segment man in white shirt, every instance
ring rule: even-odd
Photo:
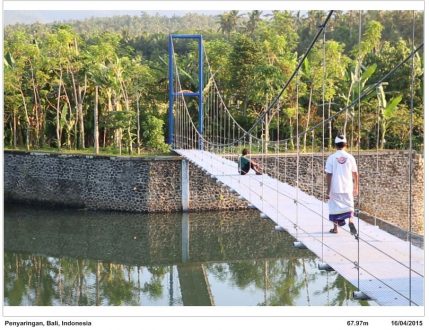
[[[335,138],[335,143],[337,150],[335,153],[329,156],[326,162],[325,170],[327,179],[327,195],[329,198],[328,204],[329,208],[329,220],[333,222],[334,226],[329,233],[338,233],[338,225],[341,226],[345,225],[345,220],[349,218],[349,227],[352,235],[356,235],[357,232],[352,220],[354,208],[354,196],[358,195],[359,183],[357,167],[355,158],[344,150],[347,145],[347,141],[344,135],[340,135]]]

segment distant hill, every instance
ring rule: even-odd
[[[217,16],[194,13],[188,13],[182,16],[169,16],[157,14],[151,15],[143,11],[140,16],[125,15],[109,17],[94,17],[76,20],[66,20],[49,23],[34,23],[28,24],[18,23],[6,26],[5,31],[19,27],[29,32],[39,28],[44,25],[46,26],[57,25],[71,25],[75,31],[81,34],[92,34],[105,31],[121,33],[125,38],[135,38],[144,34],[148,34],[157,33],[166,34],[179,31],[181,32],[190,31],[216,31],[219,27]]]

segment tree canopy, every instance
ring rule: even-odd
[[[168,88],[167,37],[169,33],[201,33],[205,41],[204,46],[217,80],[218,87],[233,115],[244,127],[248,127],[269,102],[277,95],[292,72],[326,16],[324,11],[274,11],[269,14],[259,11],[248,12],[230,11],[217,16],[189,13],[183,16],[166,17],[161,15],[121,16],[71,21],[51,24],[18,24],[6,26],[4,33],[4,143],[6,147],[31,149],[50,148],[61,150],[87,149],[98,143],[103,150],[115,153],[138,153],[142,150],[167,151],[168,147],[165,142],[168,101]],[[378,81],[412,52],[413,16],[412,11],[370,11],[362,13],[362,37],[359,45],[359,13],[355,11],[338,12],[333,15],[326,31],[326,72],[324,77],[322,44],[318,42],[310,53],[299,75],[300,95],[298,108],[291,106],[295,96],[293,86],[283,94],[279,104],[281,136],[288,139],[295,130],[303,131],[320,121],[322,100],[327,103],[329,114],[333,114],[351,103],[357,97],[357,91]],[[414,78],[414,115],[413,146],[420,151],[423,145],[423,62],[421,52],[414,57],[414,76],[412,78],[412,60],[406,63],[361,104],[362,120],[361,148],[402,148],[408,144],[408,121],[412,94],[410,86]],[[178,43],[175,48],[178,55],[178,65],[188,76],[187,87],[192,88],[197,72],[197,62],[193,43]],[[342,130],[356,129],[355,112],[352,108],[335,119],[325,136],[331,143],[333,134]],[[415,48],[423,41],[423,12],[415,12]],[[294,119],[298,114],[298,128]],[[321,92],[325,83],[325,95]]]

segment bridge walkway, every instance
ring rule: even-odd
[[[411,245],[411,270],[410,267],[409,242],[404,241],[374,226],[363,221],[359,222],[359,242],[349,231],[347,226],[341,228],[338,234],[331,234],[327,231],[333,226],[328,219],[328,205],[312,196],[288,184],[275,179],[265,174],[256,176],[254,172],[244,176],[237,174],[237,163],[210,152],[199,150],[193,150],[177,149],[176,152],[201,168],[221,183],[227,186],[273,221],[280,227],[288,232],[320,258],[322,263],[326,263],[364,293],[379,304],[385,306],[405,306],[410,305],[419,306],[423,305],[424,283],[424,250]]]

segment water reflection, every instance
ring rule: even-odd
[[[328,273],[317,270],[318,259],[309,251],[292,248],[293,238],[286,233],[275,232],[273,223],[260,219],[258,212],[248,211],[191,214],[187,217],[177,214],[150,215],[77,211],[59,211],[11,207],[5,209],[4,305],[155,305],[162,306],[185,305],[364,305],[368,303],[352,301],[352,293],[355,288],[335,272]]]

